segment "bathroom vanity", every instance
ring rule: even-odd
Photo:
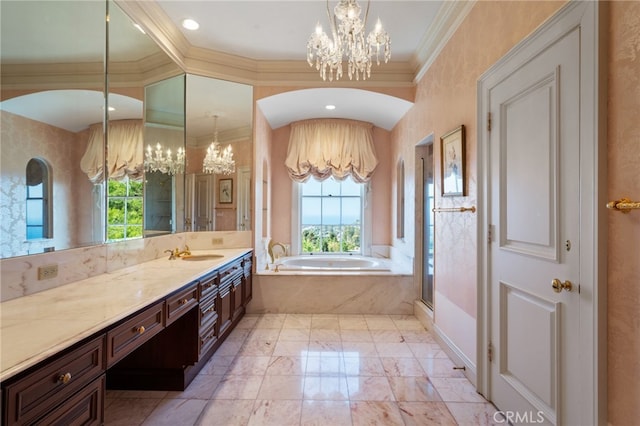
[[[2,387],[2,425],[41,424],[103,424],[105,388],[131,389],[184,390],[240,320],[252,295],[252,251],[248,249],[217,250],[220,256],[191,260],[168,260],[164,258],[10,301],[1,304],[2,356],[0,360]]]

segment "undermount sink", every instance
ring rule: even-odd
[[[181,257],[182,260],[193,261],[211,260],[223,258],[224,256],[225,255],[213,254],[203,254],[199,255],[188,255]]]

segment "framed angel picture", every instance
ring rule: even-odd
[[[441,137],[441,171],[442,177],[441,182],[442,196],[462,196],[466,195],[465,147],[465,128],[463,124],[447,133]]]

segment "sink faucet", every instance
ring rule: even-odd
[[[187,256],[191,255],[190,249],[189,249],[188,245],[185,245],[184,250],[181,251],[177,246],[174,250],[165,250],[165,253],[169,253],[169,260],[173,260],[177,258],[179,258],[185,255]]]
[[[283,253],[286,257],[286,247],[281,243],[270,240],[268,247],[268,253],[270,257],[271,261],[271,263],[274,263],[274,255],[273,248],[277,246],[279,246],[282,250]]]

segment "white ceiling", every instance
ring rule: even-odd
[[[314,0],[283,1],[155,0],[156,4],[166,13],[166,22],[176,27],[167,33],[182,34],[191,46],[228,53],[256,60],[275,61],[279,60],[306,61],[306,42],[319,21],[328,31],[327,2]],[[2,46],[1,54],[3,63],[17,62],[28,63],[32,57],[54,59],[64,55],[65,61],[94,59],[96,47],[104,44],[104,32],[96,31],[94,37],[78,39],[75,32],[86,19],[80,18],[101,13],[100,2],[68,1],[14,1],[2,0]],[[260,102],[260,107],[273,128],[302,119],[328,116],[358,119],[371,122],[382,128],[390,129],[412,105],[406,101],[362,90],[346,89],[336,87],[287,93]],[[424,48],[430,27],[437,24],[434,19],[447,2],[431,0],[371,0],[367,32],[379,17],[392,40],[392,61],[419,63],[418,52]],[[252,120],[251,112],[229,111],[222,114],[222,104],[214,91],[194,89],[188,96],[190,108],[187,127],[198,126],[200,130],[194,131],[193,136],[212,133],[213,125],[209,116],[219,112],[226,117],[219,120],[221,130]],[[147,50],[151,41],[133,29],[127,17],[113,6],[111,13],[111,24],[118,31],[111,31],[112,44],[120,52],[116,59],[124,61],[140,55],[132,49],[134,45]],[[193,18],[201,24],[198,31],[184,30],[179,23],[185,18]],[[75,118],[67,116],[58,117],[63,128],[76,128]],[[249,86],[237,85],[240,95],[227,95],[239,105],[248,94],[241,92]],[[61,30],[68,42],[63,44],[50,32]],[[18,34],[15,44],[10,44],[4,34]],[[336,104],[336,110],[330,113],[323,108],[328,103]],[[141,38],[140,44],[127,42],[132,37]],[[367,6],[367,1],[359,0],[364,14]],[[328,3],[332,12],[337,0],[332,0]],[[20,11],[26,19],[14,19]],[[226,94],[233,86],[219,89]],[[49,109],[59,109],[52,102]],[[69,41],[75,47],[69,50]],[[372,75],[377,72],[374,64]]]
[[[193,46],[229,53],[258,60],[306,60],[306,44],[317,23],[329,34],[329,21],[327,15],[327,2],[315,0],[281,1],[247,1],[243,0],[223,1],[216,0],[204,1],[180,1],[156,0],[160,6]],[[379,18],[392,39],[392,61],[409,61],[415,53],[443,2],[432,0],[425,1],[411,0],[372,0],[370,6],[366,32],[372,31],[375,21]],[[181,23],[184,18],[192,18],[199,22],[200,27],[196,32],[182,29]],[[363,20],[367,6],[366,0],[359,0]],[[331,13],[338,1],[330,0],[329,6]]]

